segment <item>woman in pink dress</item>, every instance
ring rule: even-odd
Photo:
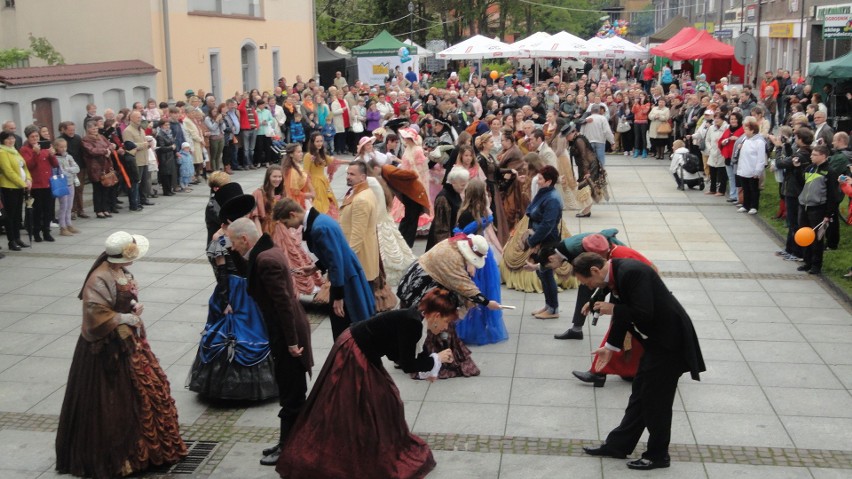
[[[400,168],[416,171],[425,191],[429,191],[430,174],[428,166],[428,160],[422,147],[422,140],[419,134],[411,128],[400,128],[399,135],[404,141],[405,148],[400,158]],[[431,223],[432,217],[432,206],[430,200],[430,206],[429,211],[422,214],[418,223],[418,232],[427,232]],[[404,214],[404,207],[398,199],[394,199],[391,215],[397,223],[401,220]]]
[[[270,235],[277,246],[284,252],[287,257],[289,265],[292,270],[300,270],[304,267],[313,265],[313,261],[302,247],[301,231],[288,228],[281,222],[277,222],[272,219],[272,207],[285,196],[284,174],[281,166],[274,165],[267,168],[263,185],[252,193],[256,202],[256,207],[251,216],[261,231]],[[307,295],[313,297],[320,289],[324,280],[317,270],[312,274],[291,274],[295,292],[300,295]],[[301,147],[297,144],[298,149],[301,153]]]

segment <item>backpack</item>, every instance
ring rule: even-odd
[[[683,170],[691,174],[695,174],[703,168],[702,159],[696,155],[692,153],[685,153],[684,156],[684,161],[682,166]]]

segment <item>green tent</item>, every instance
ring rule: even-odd
[[[830,79],[845,79],[852,78],[852,51],[839,58],[832,60],[810,64],[808,75],[814,77],[822,77]]]
[[[826,84],[841,84],[852,79],[852,51],[843,56],[833,60],[809,64],[808,74],[812,79],[812,85],[815,91],[821,91]]]
[[[396,56],[401,47],[406,47],[412,56],[417,54],[417,47],[403,43],[397,39],[384,29],[376,37],[365,44],[352,49],[351,52],[355,57],[361,57]]]

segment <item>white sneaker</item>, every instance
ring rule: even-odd
[[[739,208],[738,208],[737,212],[744,213],[748,211],[746,208],[742,207],[741,207]]]
[[[758,213],[759,212],[755,209],[753,208],[747,211],[749,215],[754,215]]]

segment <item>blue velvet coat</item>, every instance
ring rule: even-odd
[[[343,298],[348,315],[353,323],[371,318],[376,312],[374,295],[357,257],[350,247],[339,224],[329,216],[322,214],[311,208],[307,213],[308,217],[304,237],[309,249],[318,259],[317,265],[323,272],[327,271],[330,284],[330,297],[332,301]]]

